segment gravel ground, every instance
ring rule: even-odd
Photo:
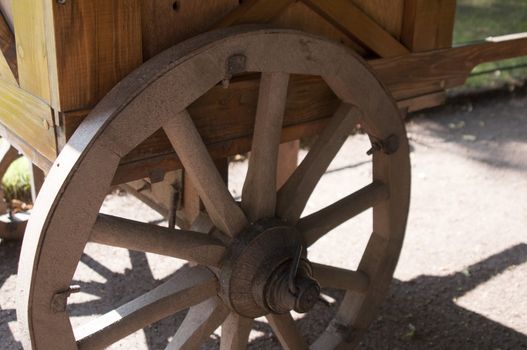
[[[524,92],[512,96],[481,96],[473,100],[456,100],[454,104],[428,113],[414,116],[407,125],[412,148],[413,183],[411,208],[405,244],[389,296],[360,348],[370,349],[527,349],[527,99]],[[89,244],[76,273],[75,282],[81,285],[82,291],[69,299],[74,327],[149,290],[183,266],[183,261]],[[317,188],[305,212],[312,212],[367,184],[371,174],[367,156],[368,142],[364,136],[350,137]],[[356,267],[368,237],[371,221],[366,213],[345,224],[319,241],[309,253],[312,260],[349,268]],[[19,332],[17,328],[14,296],[19,242],[0,242],[0,349],[20,349]],[[167,344],[185,314],[181,313],[136,333],[110,348],[115,349],[158,349]],[[104,212],[145,221],[160,220],[158,215],[129,196],[113,194],[109,196],[103,207]],[[317,316],[311,314],[298,320],[301,330],[311,340],[323,327],[335,306],[316,305]],[[253,342],[250,348],[279,348],[264,319],[255,322],[251,338]],[[239,196],[246,169],[246,162],[230,164],[231,192]],[[204,347],[213,349],[217,344],[217,334]],[[336,291],[324,291],[337,300],[342,296]]]

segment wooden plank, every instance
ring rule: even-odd
[[[444,104],[446,100],[446,92],[442,90],[440,91],[434,92],[398,101],[397,102],[398,107],[403,110],[407,113],[409,113],[421,110],[438,106]]]
[[[19,78],[19,82],[21,87],[35,96],[51,104],[50,82],[48,64],[48,46],[45,22],[45,14],[44,7],[45,1],[23,0],[18,0],[13,2],[13,19],[14,31],[16,34],[16,43]]]
[[[352,0],[352,2],[372,19],[394,37],[398,39],[400,38],[403,19],[403,11],[405,0],[392,0],[388,1],[384,0]]]
[[[328,21],[328,20],[303,3],[304,2],[297,1],[288,6],[273,19],[269,23],[274,26],[282,28],[288,28],[325,37],[348,46],[358,53],[363,56],[367,54],[367,50],[351,39],[348,35]]]
[[[414,52],[417,52],[441,48],[447,48],[452,46],[452,41],[456,8],[456,0],[406,0],[404,6],[404,18],[402,32],[402,42]]]
[[[266,23],[270,21],[296,0],[275,0],[271,1],[257,0],[247,0],[219,21],[212,27],[217,28],[222,28],[240,24],[257,23]]]
[[[396,100],[400,100],[438,91],[464,84],[473,68],[479,64],[498,60],[527,55],[527,34],[522,34],[511,40],[502,41],[498,38],[493,38],[494,42],[487,42],[448,49],[443,49],[411,54],[394,58],[373,60],[368,62],[376,72],[379,78],[391,91]]]
[[[0,14],[0,49],[2,53],[0,56],[0,78],[14,84],[18,85],[18,72],[16,50],[15,38],[5,16]]]
[[[145,60],[166,49],[182,41],[209,30],[212,24],[216,22],[232,10],[240,5],[238,0],[182,0],[178,1],[170,0],[148,0],[146,1],[141,1],[143,54]]]
[[[21,151],[41,168],[46,168],[46,164],[42,164],[40,157],[43,157],[49,160],[54,160],[57,154],[54,127],[51,108],[39,99],[31,95],[22,89],[13,85],[0,80],[0,118],[1,124],[13,134],[17,135],[18,139],[8,139],[8,141]],[[19,140],[23,140],[24,146]]]
[[[142,63],[141,28],[140,0],[121,1],[117,0],[78,0],[61,3],[54,1],[49,3],[49,10],[53,25],[48,40],[48,50],[52,80],[51,84],[56,86],[52,100],[55,109],[61,111],[75,110],[93,106],[118,82],[126,75]]]
[[[151,169],[156,169],[160,171],[167,171],[182,168],[181,162],[174,152],[157,155],[146,156],[133,162],[121,163],[117,170],[112,183],[115,185],[146,177]],[[218,159],[237,154],[247,153],[250,149],[252,138],[249,136],[241,138],[212,144],[208,146],[208,151],[214,159]],[[306,137],[313,136],[319,133],[325,126],[330,118],[323,118],[321,119],[286,127],[282,131],[282,137],[281,142],[285,142],[295,140],[305,136]]]
[[[332,1],[316,0],[305,0],[304,2],[336,26],[382,57],[392,57],[406,54],[410,51],[396,39],[355,5],[351,2],[346,0],[336,0]]]

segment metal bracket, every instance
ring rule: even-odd
[[[399,138],[395,135],[392,134],[383,140],[378,139],[370,135],[370,138],[372,146],[367,152],[368,156],[378,151],[381,151],[387,155],[391,155],[397,151],[399,147]]]
[[[51,302],[51,308],[53,312],[57,313],[66,311],[67,301],[68,297],[72,294],[75,293],[80,292],[80,286],[78,285],[72,285],[66,290],[57,293],[53,295]]]

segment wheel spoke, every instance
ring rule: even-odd
[[[241,350],[246,349],[248,343],[249,337],[253,322],[253,319],[243,317],[235,313],[231,313],[222,325],[221,336],[220,350]]]
[[[276,204],[276,182],[278,149],[281,135],[283,117],[286,103],[289,75],[284,73],[262,73],[259,92],[259,96],[255,121],[253,140],[247,176],[244,185],[242,195],[242,206],[250,220],[254,221],[261,218],[274,216]]]
[[[139,251],[153,253],[188,260],[200,264],[212,266],[218,266],[225,252],[225,248],[220,241],[206,234],[192,231],[188,231],[173,229],[126,219],[108,215],[99,214],[95,224],[92,229],[90,240],[92,242]]]
[[[369,284],[369,279],[367,275],[360,271],[354,271],[316,263],[312,263],[313,273],[314,277],[323,288],[333,288],[353,291],[362,293],[366,292]]]
[[[389,195],[387,186],[380,182],[376,181],[344,198],[322,209],[299,220],[297,224],[297,228],[302,233],[306,246],[310,246],[327,233],[336,227],[349,220],[355,216],[372,207],[379,203],[388,199]]]
[[[305,340],[300,333],[290,313],[280,315],[276,314],[271,314],[266,316],[267,319],[274,332],[283,348],[287,350],[292,349],[290,350],[308,349],[308,346]]]
[[[300,216],[310,196],[321,177],[359,120],[360,115],[360,111],[356,108],[350,105],[342,104],[315,143],[305,158],[281,189],[279,190],[277,198],[277,209],[278,215],[287,222],[292,223],[296,223]]]
[[[213,274],[207,269],[200,267],[196,267],[177,272],[171,279],[145,294],[98,318],[75,330],[75,336],[80,349],[101,349],[148,325],[171,315],[181,310],[206,300],[217,293],[218,283]]]
[[[163,128],[185,169],[191,177],[200,197],[204,204],[211,219],[217,227],[231,237],[242,230],[247,224],[246,218],[242,210],[236,203],[229,192],[219,172],[209,154],[188,112],[183,111],[166,123]]]
[[[166,348],[167,350],[176,349],[188,349],[193,350],[198,348],[207,338],[213,331],[219,327],[229,314],[228,308],[224,305],[218,297],[215,297],[205,301],[200,304],[190,308],[184,320],[173,339]]]

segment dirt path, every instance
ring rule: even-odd
[[[412,148],[413,183],[412,201],[406,240],[390,295],[362,345],[362,349],[527,349],[527,224],[527,97],[481,98],[473,102],[462,102],[413,118],[408,127]],[[150,289],[175,271],[183,263],[173,259],[89,245],[74,279],[83,289],[69,300],[75,326]],[[370,172],[365,153],[369,144],[364,136],[349,139],[316,190],[306,212],[314,211],[368,183]],[[320,241],[310,252],[310,257],[315,261],[353,268],[357,263],[369,233],[369,218],[367,213],[344,225]],[[1,242],[0,247],[0,349],[19,349],[14,296],[18,243]],[[137,333],[111,348],[145,349],[162,348],[169,340],[184,314],[179,314]],[[149,209],[126,196],[111,195],[105,203],[103,211],[148,221],[160,218]],[[308,316],[298,321],[302,331],[310,338],[320,330],[333,307],[316,306],[321,313],[316,317]],[[254,340],[253,348],[279,348],[266,323],[258,319],[251,336]],[[231,166],[231,186],[235,195],[240,193],[246,163],[236,163]],[[206,347],[214,347],[217,339],[213,337]],[[341,296],[329,290],[330,295],[337,299]]]

